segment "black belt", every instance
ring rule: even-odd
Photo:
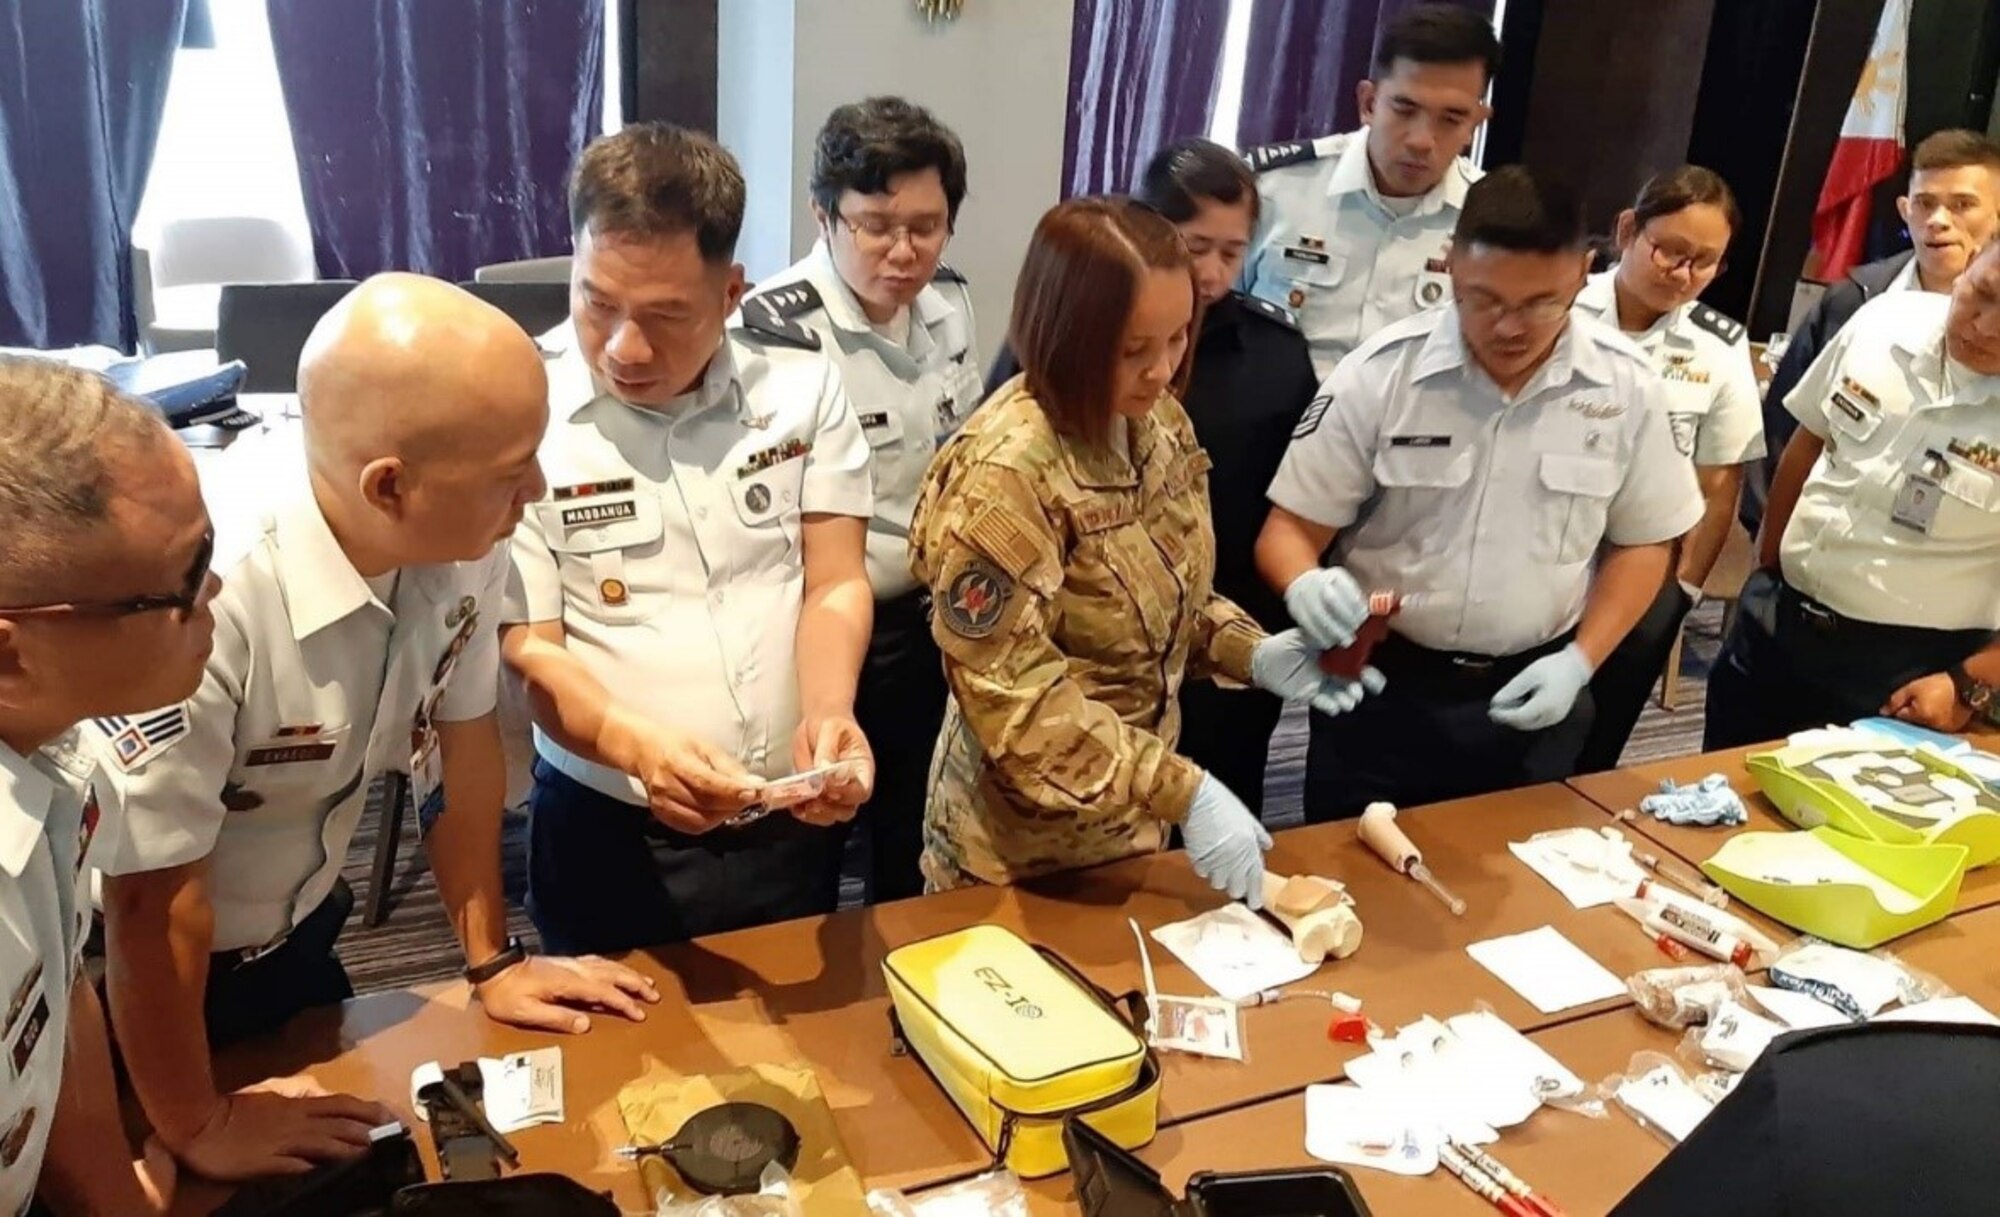
[[[1944,630],[1928,627],[1870,622],[1846,616],[1799,591],[1781,578],[1778,582],[1778,610],[1781,621],[1797,624],[1819,634],[1841,638],[1857,645],[1878,644],[1893,645],[1919,639],[1940,639],[1967,631]]]
[[[1435,650],[1415,643],[1394,632],[1375,649],[1370,660],[1391,683],[1436,688],[1456,695],[1471,696],[1482,691],[1496,690],[1535,661],[1565,648],[1573,639],[1575,631],[1569,631],[1554,639],[1528,650],[1502,656]]]

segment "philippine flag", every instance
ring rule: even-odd
[[[1871,210],[1870,192],[1878,183],[1898,173],[1902,167],[1907,48],[1911,0],[1887,0],[1878,29],[1846,115],[1814,213],[1813,231],[1816,277],[1827,282],[1837,281],[1862,260]]]

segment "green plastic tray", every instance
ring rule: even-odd
[[[1776,883],[1758,877],[1757,855],[1773,841],[1791,838],[1796,834],[1776,832],[1749,832],[1733,835],[1701,868],[1710,878],[1753,908],[1806,933],[1855,949],[1867,949],[1945,918],[1954,909],[1969,854],[1965,846],[1956,844],[1888,844],[1851,835],[1826,825],[1808,830],[1808,835],[1903,890],[1918,902],[1912,910],[1898,913],[1884,907],[1868,887],[1846,883],[1807,885]]]
[[[2000,812],[1975,811],[1944,825],[1915,827],[1866,803],[1850,788],[1835,779],[1810,772],[1807,767],[1826,758],[1861,753],[1908,757],[1934,774],[1956,778],[1984,791],[1981,780],[1933,749],[1921,747],[1875,746],[1840,743],[1793,745],[1748,757],[1745,765],[1782,816],[1798,827],[1808,829],[1826,825],[1853,836],[1881,843],[1959,845],[1968,850],[1968,867],[1981,867],[2000,860]]]

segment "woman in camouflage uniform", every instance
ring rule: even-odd
[[[954,697],[935,753],[926,815],[924,873],[932,890],[979,882],[1001,884],[1159,849],[1180,825],[1195,868],[1217,888],[1256,904],[1268,837],[1236,795],[1177,752],[1179,687],[1188,676],[1249,684],[1338,713],[1359,701],[1361,686],[1321,674],[1315,653],[1294,630],[1270,637],[1238,606],[1213,594],[1214,536],[1208,512],[1208,461],[1175,394],[1186,384],[1190,336],[1199,325],[1188,251],[1174,226],[1153,210],[1130,200],[1078,199],[1057,206],[1038,224],[1017,287],[1009,339],[1025,371],[996,391],[934,461],[912,522],[912,569],[934,594],[934,630]]]

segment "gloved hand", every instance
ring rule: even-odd
[[[1368,597],[1348,572],[1338,567],[1312,569],[1296,578],[1285,591],[1283,599],[1288,613],[1311,642],[1322,650],[1343,648],[1353,643],[1358,629],[1369,615]]]
[[[1314,709],[1331,716],[1353,709],[1367,692],[1379,693],[1385,686],[1385,677],[1373,667],[1364,668],[1358,681],[1330,675],[1317,666],[1322,650],[1315,648],[1299,629],[1291,629],[1262,640],[1253,650],[1251,665],[1253,682],[1260,688],[1286,700],[1308,700]]]
[[[1204,775],[1191,803],[1181,830],[1193,869],[1213,887],[1247,903],[1254,910],[1262,907],[1263,853],[1273,845],[1270,836],[1241,800],[1211,775]]]
[[[1536,660],[1499,690],[1489,702],[1489,716],[1495,722],[1523,731],[1537,731],[1558,723],[1568,715],[1577,697],[1591,679],[1593,668],[1578,645],[1573,642],[1559,652]]]

